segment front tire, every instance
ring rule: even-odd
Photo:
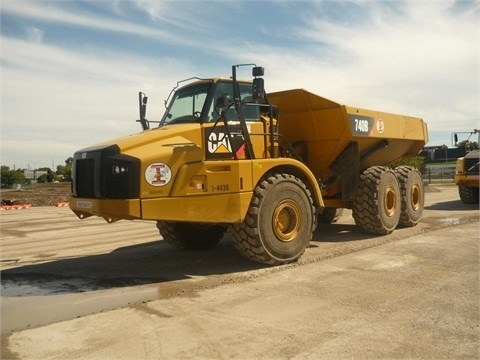
[[[278,265],[295,261],[303,254],[311,239],[315,224],[315,212],[311,193],[300,179],[288,174],[274,174],[266,178],[256,187],[246,216],[243,222],[233,226],[234,231],[233,236],[235,246],[244,257],[263,264]]]
[[[194,250],[202,250],[211,248],[219,243],[223,237],[227,229],[226,227],[221,225],[201,224],[174,222],[157,221],[157,227],[165,242],[174,247],[179,248],[184,248]]]
[[[384,235],[391,233],[397,226],[399,222],[401,211],[401,200],[399,184],[393,170],[382,166],[374,166],[365,170],[361,173],[358,187],[357,195],[354,200],[352,214],[356,224],[362,231],[373,234]]]
[[[460,198],[464,204],[478,204],[479,202],[479,188],[477,187],[472,187],[460,186],[458,187],[459,193]]]

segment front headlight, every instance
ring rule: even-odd
[[[123,165],[113,165],[112,168],[112,173],[113,175],[117,175],[125,173],[128,171],[128,167],[127,167]]]
[[[139,159],[122,154],[112,156],[108,156],[103,159],[103,163],[102,188],[102,193],[104,197],[114,199],[127,199],[138,198],[139,194],[139,184],[140,180],[139,175],[140,163]]]

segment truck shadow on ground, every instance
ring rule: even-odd
[[[353,224],[343,224],[335,223],[333,224],[319,224],[316,229],[314,233],[312,241],[316,243],[317,242],[330,243],[339,243],[356,241],[370,239],[376,235],[367,234],[362,232]]]
[[[2,296],[19,296],[52,295],[66,293],[76,293],[174,281],[214,275],[231,275],[271,267],[255,263],[244,258],[236,249],[231,238],[231,234],[227,233],[220,243],[212,249],[197,251],[178,249],[172,247],[161,240],[118,248],[109,253],[55,260],[38,264],[22,266],[1,271]],[[318,243],[323,242],[338,243],[365,239],[369,236],[358,231],[354,225],[340,224],[328,225],[320,224],[315,232],[310,247],[318,247]]]
[[[474,210],[479,209],[479,204],[465,204],[460,200],[455,200],[451,201],[440,202],[427,206],[425,206],[424,209],[429,210],[434,210],[455,211],[463,211]]]
[[[244,258],[235,248],[230,233],[227,233],[220,243],[211,249],[198,251],[176,249],[161,240],[118,248],[108,253],[63,259],[8,269],[1,272],[2,296],[7,297],[46,295],[55,295],[67,293],[78,293],[151,284],[156,284],[209,276],[248,277],[248,271],[271,268],[270,266],[255,263]],[[363,248],[367,240],[380,237],[363,233],[353,224],[319,224],[314,234],[309,248],[301,259],[330,257],[329,252],[332,247],[344,246],[341,243],[349,243],[353,247]]]
[[[75,293],[139,285],[159,283],[186,279],[203,276],[228,274],[245,272],[266,267],[252,262],[242,257],[236,250],[228,233],[221,242],[212,249],[199,251],[176,249],[160,240],[136,245],[119,248],[109,253],[57,260],[50,262],[8,269],[1,272],[2,296],[18,296],[51,295],[63,293]]]

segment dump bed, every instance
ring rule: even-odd
[[[308,150],[307,164],[316,176],[331,174],[330,166],[352,142],[358,144],[358,149],[361,169],[376,165],[387,165],[404,156],[416,156],[428,141],[427,126],[423,119],[357,108],[339,104],[302,89],[294,89],[268,94],[269,103],[279,107],[279,125],[278,132],[290,143],[301,141],[305,142]]]

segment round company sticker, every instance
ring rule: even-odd
[[[172,172],[170,168],[167,164],[161,163],[153,163],[148,166],[145,171],[145,178],[148,183],[153,186],[163,186],[167,185],[170,181],[172,176]]]

